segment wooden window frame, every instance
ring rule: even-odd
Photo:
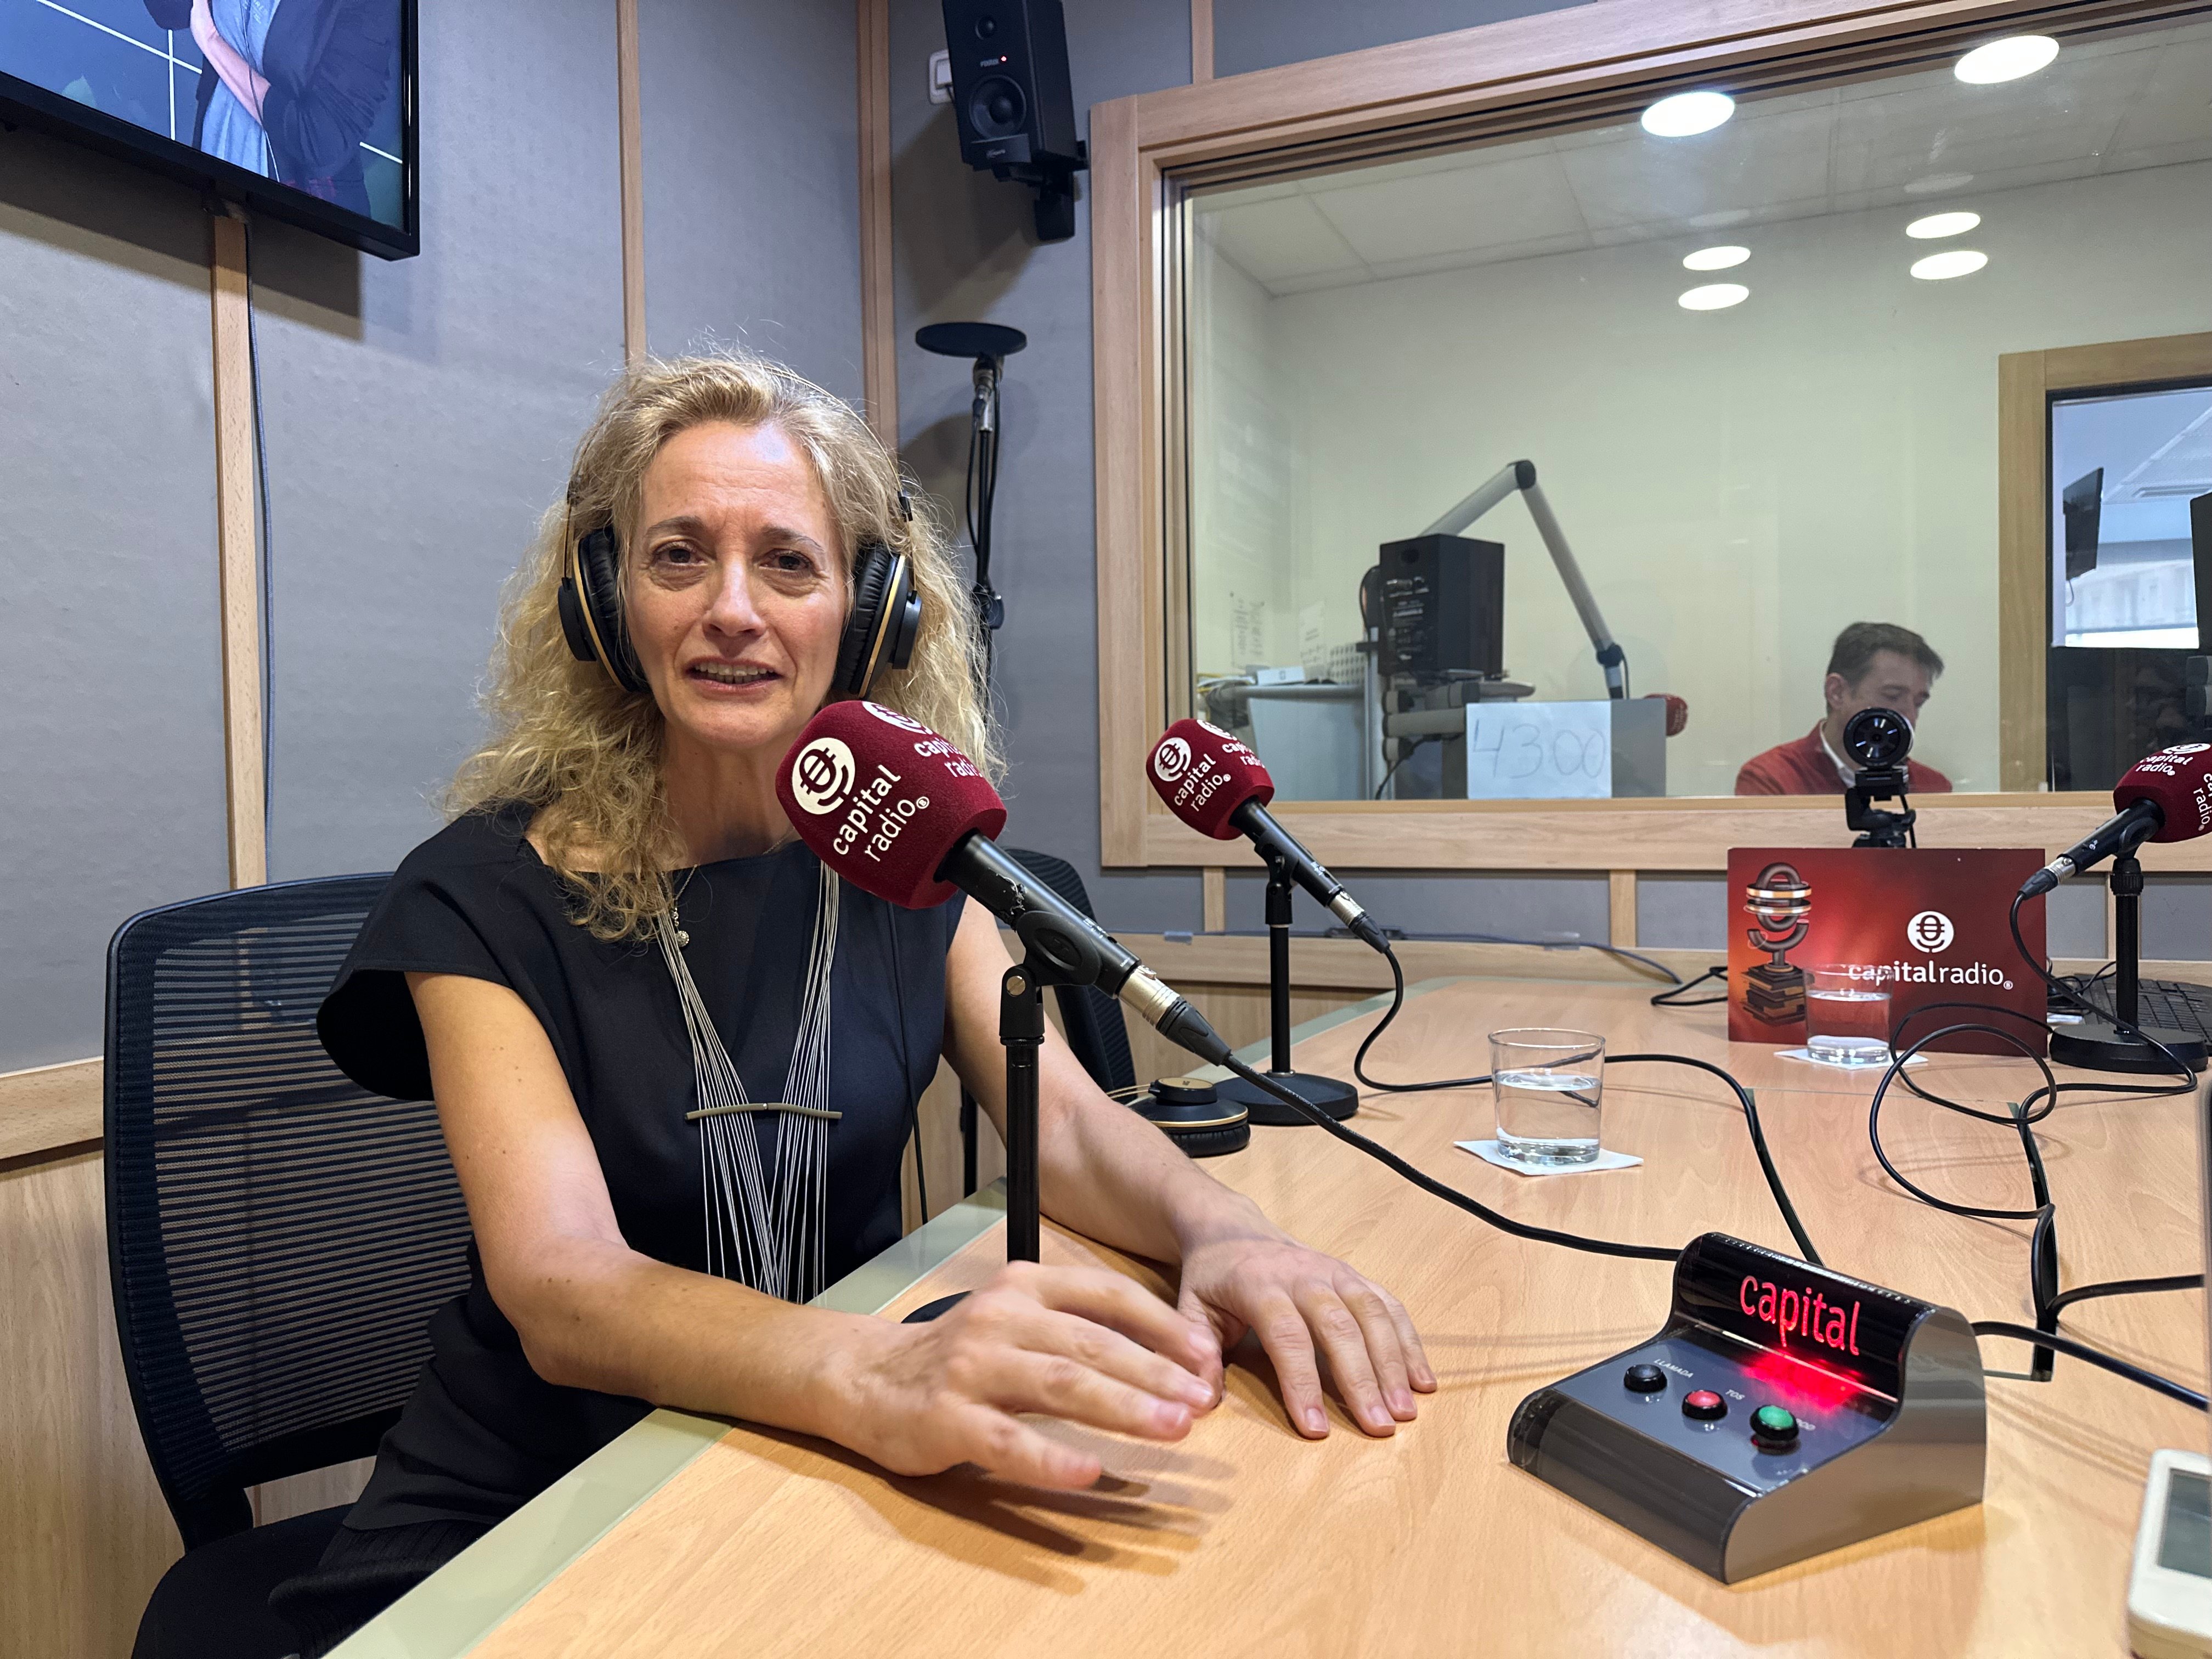
[[[1136,779],[1167,719],[1171,623],[1183,602],[1168,577],[1182,551],[1182,445],[1181,320],[1171,259],[1186,188],[1344,166],[1364,158],[1627,114],[1668,91],[1724,80],[1741,93],[1851,73],[1905,73],[1948,59],[1977,41],[2025,30],[2065,35],[2168,15],[2172,8],[2102,0],[2039,6],[1938,0],[1841,9],[1838,0],[1703,0],[1682,5],[1601,0],[1595,3],[1103,103],[1093,107],[1091,142],[1102,863],[1109,867],[1218,868],[1223,848],[1185,828]],[[1348,868],[1557,872],[1720,871],[1733,844],[1835,845],[1849,839],[1835,799],[1727,797],[1541,802],[1450,801],[1282,803],[1279,809],[1318,857]],[[2041,791],[2043,586],[2039,425],[2031,533],[2025,493],[2003,491],[2000,531],[2000,715],[2033,706],[2033,749],[2002,750],[2002,793],[1919,797],[1924,844],[2066,847],[2111,812],[2109,796]],[[2212,838],[2143,849],[2153,869],[2212,871]],[[2012,444],[2031,369],[2015,366],[2000,394],[2001,443]],[[2019,353],[2047,376],[2126,346]]]
[[[2045,775],[2047,755],[2046,668],[2050,641],[2049,406],[2052,394],[2154,389],[2161,383],[2200,384],[2212,380],[2212,333],[2194,333],[2001,355],[1998,360],[2001,781],[2007,789],[2033,789]]]

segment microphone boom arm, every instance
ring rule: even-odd
[[[1520,492],[1589,637],[1604,675],[1609,697],[1624,700],[1629,694],[1626,653],[1613,638],[1561,527],[1539,483],[1534,464],[1523,459],[1511,463],[1420,532],[1425,535],[1460,534],[1510,495]]]

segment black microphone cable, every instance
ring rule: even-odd
[[[2037,1323],[2032,1328],[2005,1321],[1972,1321],[1973,1334],[2028,1341],[2035,1349],[2025,1381],[2051,1381],[2053,1354],[2064,1353],[2189,1406],[2205,1409],[2204,1395],[2059,1333],[2057,1318],[2065,1307],[2099,1297],[2198,1288],[2204,1281],[2202,1274],[2111,1281],[2060,1291],[2055,1206],[2033,1125],[2050,1115],[2063,1091],[2098,1090],[2140,1096],[2166,1096],[2194,1091],[2195,1075],[2167,1051],[2186,1083],[2166,1085],[2106,1085],[2093,1082],[2061,1084],[2046,1060],[2017,1032],[1978,1020],[1950,1023],[1900,1048],[1898,1042],[1914,1020],[1941,1008],[1963,1008],[2040,1024],[2021,1011],[1972,1002],[1944,1002],[1911,1011],[1892,1026],[1893,1061],[1877,1085],[1869,1109],[1869,1139],[1881,1168],[1908,1195],[1946,1212],[1977,1219],[2033,1221],[2030,1242],[2030,1297]],[[1909,1092],[1947,1110],[2013,1128],[2020,1139],[2031,1179],[2033,1209],[1965,1205],[1939,1197],[1905,1176],[1891,1159],[1880,1137],[1881,1112],[1891,1084],[1901,1079]],[[2035,1064],[2045,1081],[2002,1115],[1939,1097],[1915,1085],[1905,1068],[1924,1048],[1945,1036],[1966,1033],[1987,1035],[2010,1045]],[[2022,946],[2022,954],[2048,981],[2053,977]]]
[[[1731,1088],[1743,1113],[1743,1123],[1752,1135],[1752,1151],[1759,1153],[1759,1169],[1767,1179],[1767,1188],[1774,1196],[1774,1206],[1783,1213],[1783,1220],[1798,1247],[1798,1254],[1815,1267],[1823,1267],[1824,1264],[1790,1198],[1778,1167],[1774,1169],[1774,1152],[1767,1150],[1767,1133],[1759,1122],[1759,1105],[1749,1090],[1718,1066],[1686,1055],[1607,1055],[1605,1062],[1612,1066],[1639,1066],[1639,1063],[1657,1066],[1686,1066],[1711,1073]],[[1360,1042],[1358,1053],[1352,1056],[1352,1074],[1362,1084],[1388,1095],[1422,1095],[1444,1088],[1479,1088],[1491,1080],[1485,1072],[1481,1078],[1443,1078],[1423,1084],[1387,1084],[1367,1075],[1367,1054],[1405,1005],[1405,968],[1398,961],[1398,951],[1388,948],[1386,939],[1384,956],[1389,960],[1392,996],[1389,1009]],[[1292,1109],[1312,1115],[1312,1108],[1285,1101]],[[1269,1092],[1278,1096],[1284,1092],[1273,1084],[1264,1084]],[[1651,963],[1662,973],[1671,973],[1665,964]],[[1478,1212],[1488,1222],[1492,1213]],[[1374,1142],[1358,1137],[1366,1146],[1374,1146]],[[1677,975],[1677,989],[1682,988]]]
[[[1310,1122],[1379,1162],[1415,1186],[1514,1237],[1613,1257],[1674,1262],[1681,1254],[1679,1248],[1643,1245],[1595,1239],[1516,1221],[1425,1174],[1396,1153],[1340,1123],[1284,1085],[1231,1054],[1222,1063],[1237,1077],[1275,1097]]]
[[[1695,979],[1679,982],[1670,989],[1653,994],[1649,1000],[1650,1006],[1666,1008],[1684,1008],[1720,1005],[1728,1001],[1726,965],[1721,964],[1708,968]],[[1686,994],[1710,981],[1719,981],[1719,994],[1692,998]]]

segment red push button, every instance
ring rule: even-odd
[[[1727,1407],[1723,1397],[1710,1390],[1700,1389],[1689,1392],[1683,1397],[1682,1410],[1686,1416],[1699,1420],[1714,1420],[1725,1417]]]

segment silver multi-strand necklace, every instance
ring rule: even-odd
[[[656,935],[679,997],[692,1048],[696,1103],[686,1119],[699,1125],[708,1271],[787,1301],[805,1302],[824,1289],[829,1127],[841,1115],[828,1108],[831,1013],[830,981],[837,940],[841,882],[823,866],[797,1033],[781,1101],[750,1102],[689,969],[682,948],[690,939],[672,910],[656,922]],[[764,1111],[780,1115],[774,1170],[764,1171],[757,1119]]]

